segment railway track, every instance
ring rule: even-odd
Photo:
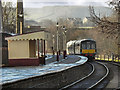
[[[120,63],[112,61],[113,62],[105,61],[99,61],[98,59],[98,62],[102,62],[103,63],[109,68],[110,72],[109,78],[110,82],[108,84],[105,88],[106,89],[110,88],[114,90],[120,90],[120,80],[119,75],[120,77],[120,70],[119,72],[120,68]]]
[[[66,89],[78,88],[85,89],[90,89],[97,88],[98,84],[100,84],[100,82],[101,82],[108,76],[109,72],[109,70],[106,65],[103,64],[99,62],[92,62],[88,64],[91,64],[93,70],[92,70],[90,74],[80,79],[75,82],[74,82],[69,85],[65,86],[59,90]]]

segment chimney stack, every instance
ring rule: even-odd
[[[23,34],[24,32],[23,33],[24,25],[24,19],[23,6],[23,0],[17,0],[17,6],[16,13],[17,17],[16,22],[16,34]]]

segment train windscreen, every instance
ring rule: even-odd
[[[95,42],[83,42],[82,45],[82,49],[95,49]]]
[[[92,43],[91,45],[91,49],[95,49],[95,43]]]
[[[82,49],[86,49],[86,43],[84,43],[86,42],[82,43]]]
[[[87,42],[87,49],[91,49],[91,45],[90,42]]]

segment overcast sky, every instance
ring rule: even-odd
[[[78,6],[83,5],[89,5],[102,6],[107,6],[107,1],[109,0],[23,0],[24,2],[24,7],[31,7],[36,8],[45,6],[49,6],[60,5],[58,6],[67,5],[80,5]],[[16,0],[3,0],[5,1],[9,1],[10,3],[10,1],[14,2],[18,1]],[[21,0],[17,0],[19,1],[21,1]]]

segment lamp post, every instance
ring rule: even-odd
[[[59,46],[58,43],[59,45],[58,36],[58,25],[59,27],[58,23],[58,21],[56,26],[57,28],[57,61],[59,61]]]
[[[64,52],[63,50],[63,57],[65,60],[66,54],[66,31],[67,33],[66,28],[67,27],[63,26],[63,31],[64,29],[63,33],[65,37],[64,39],[63,48]]]
[[[21,20],[19,24],[21,25],[19,25],[20,27],[20,32],[19,30],[20,34],[23,34],[23,22]],[[23,15],[20,11],[20,14],[18,14],[18,18],[23,18]]]
[[[53,45],[52,49],[53,51],[53,57],[54,55],[54,46],[55,40],[54,39],[55,35],[53,33]]]

